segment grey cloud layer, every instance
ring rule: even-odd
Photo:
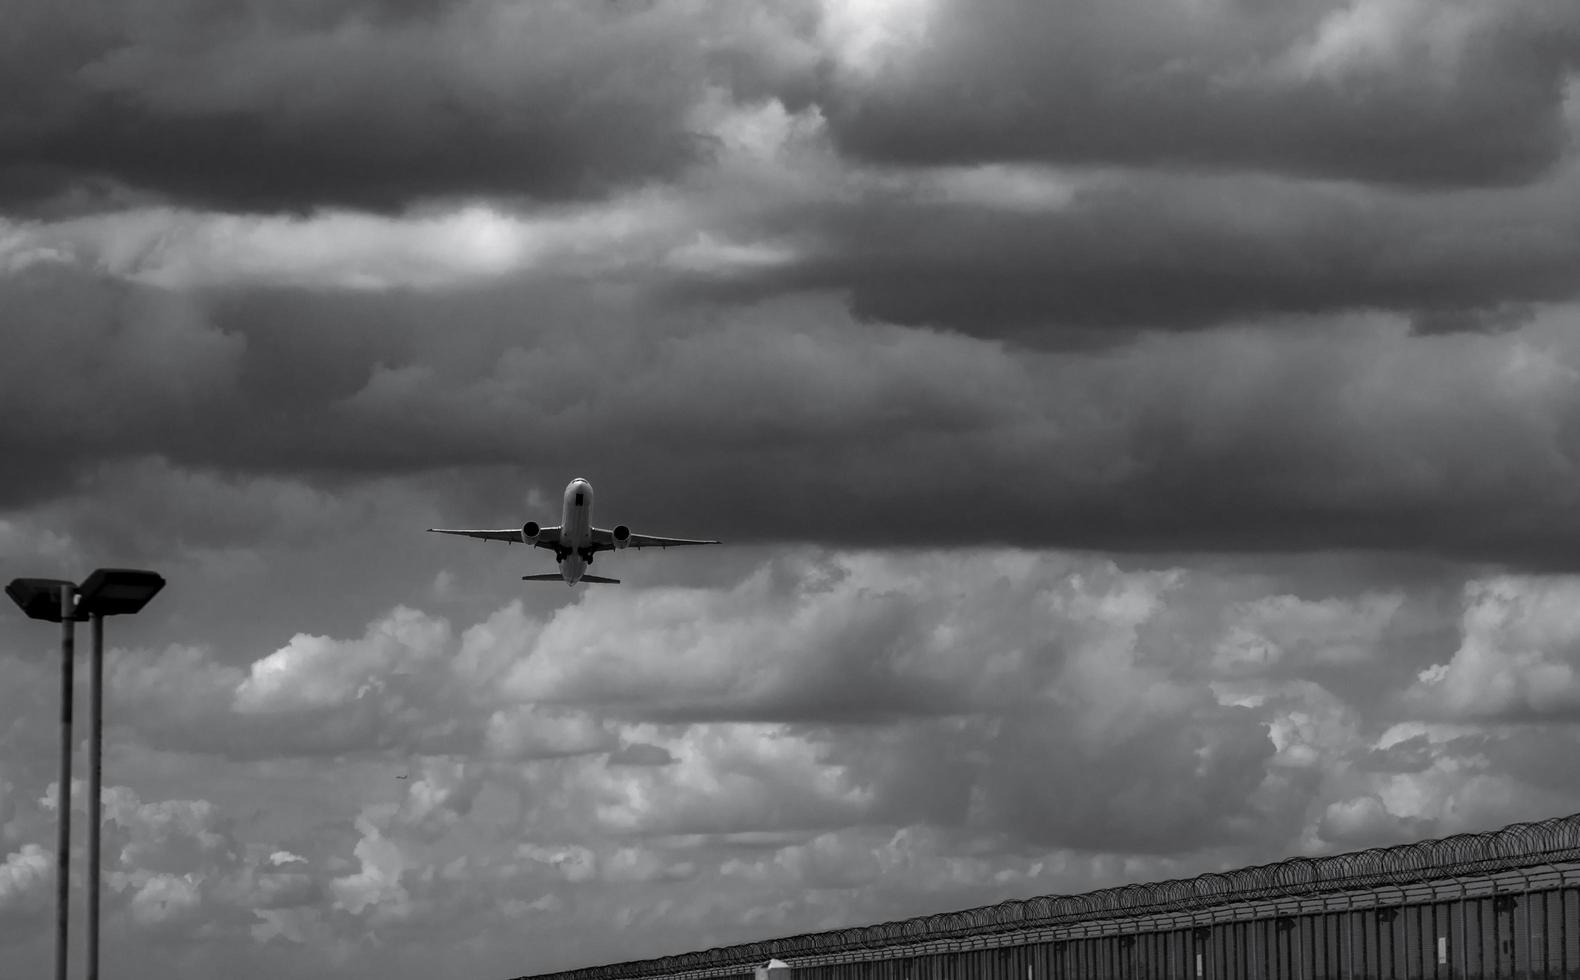
[[[217,401],[227,400],[246,347],[242,338],[212,330],[199,306],[180,294],[138,288],[49,263],[15,275],[0,275],[0,306],[5,307],[5,358],[0,370],[0,443],[19,463],[0,484],[0,507],[58,491],[82,459],[153,450],[175,430],[201,429],[203,413]]]
[[[894,19],[902,51],[880,67],[834,86],[824,104],[841,147],[864,157],[908,163],[979,162],[1008,159],[1220,168],[1423,185],[1514,182],[1528,179],[1556,162],[1566,149],[1565,84],[1580,59],[1580,14],[1565,0],[1427,3],[1393,0],[1348,4],[1317,0],[1270,4],[1075,0],[1027,5],[1010,0],[944,0],[902,7],[921,27]]]
[[[483,0],[428,6],[351,0],[330,5],[273,5],[266,17],[233,0],[192,0],[145,17],[134,4],[25,4],[13,19],[7,88],[28,93],[0,117],[1,185],[15,201],[104,180],[196,202],[261,211],[340,203],[389,209],[422,197],[478,194],[593,195],[614,184],[674,176],[711,150],[697,111],[718,95],[821,108],[841,149],[858,157],[907,165],[1018,160],[1244,170],[1419,185],[1506,183],[1527,180],[1556,163],[1566,148],[1565,85],[1580,55],[1580,22],[1565,0],[1494,3],[1374,0],[1358,5],[1312,0],[1255,9],[1239,3],[1177,4],[1076,0],[1032,6],[945,0],[852,12],[842,4],[504,4]]]
[[[85,183],[109,181],[183,200],[245,210],[305,209],[328,203],[391,209],[421,197],[502,194],[552,198],[595,195],[611,185],[672,173],[706,151],[687,115],[703,99],[710,58],[733,55],[739,73],[760,62],[757,14],[738,5],[455,2],[435,5],[369,2],[267,5],[267,12],[233,0],[192,0],[177,4],[24,4],[8,32],[0,79],[13,94],[0,117],[0,201],[42,197]]]
[[[1580,532],[1572,517],[1580,415],[1573,308],[1552,307],[1512,334],[1415,335],[1399,320],[1312,321],[1277,331],[1227,329],[1189,336],[1155,336],[1114,351],[1029,355],[956,335],[852,322],[837,302],[802,296],[747,308],[649,308],[640,293],[598,298],[546,284],[449,294],[342,297],[329,304],[306,295],[159,320],[165,357],[137,352],[104,361],[103,345],[154,327],[126,314],[162,294],[92,284],[80,294],[124,297],[79,302],[71,326],[83,365],[66,387],[21,360],[6,360],[3,424],[24,480],[7,485],[14,508],[44,501],[64,483],[77,488],[58,505],[77,532],[122,528],[239,543],[263,521],[310,522],[316,535],[333,528],[311,514],[361,480],[472,468],[491,477],[453,475],[429,513],[445,521],[506,525],[527,519],[520,497],[526,486],[553,494],[574,471],[594,479],[621,520],[666,534],[705,530],[733,540],[954,544],[989,542],[1128,550],[1284,550],[1371,548],[1544,567],[1572,567]],[[36,267],[11,280],[21,343],[44,350],[55,332],[56,304],[31,301],[48,287],[82,281],[67,269]],[[276,493],[248,489],[241,477],[277,474]],[[169,508],[174,491],[203,503],[198,511]],[[107,473],[151,488],[115,490]],[[129,464],[147,453],[166,457],[168,465]]]
[[[1023,209],[941,201],[913,192],[872,193],[858,203],[814,204],[765,223],[807,241],[803,260],[721,282],[696,281],[690,289],[732,295],[814,287],[845,289],[858,316],[885,321],[935,325],[1038,347],[1120,342],[1137,329],[1177,330],[1290,315],[1381,309],[1411,315],[1425,332],[1507,329],[1529,316],[1531,303],[1573,298],[1580,290],[1580,223],[1563,203],[1580,191],[1580,176],[1570,167],[1550,180],[1525,187],[1406,195],[1357,187],[1269,179],[1124,173],[1104,177],[1068,176],[1070,200],[1061,206]]]

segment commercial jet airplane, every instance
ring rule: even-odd
[[[559,572],[522,576],[524,581],[564,581],[569,587],[581,582],[619,585],[619,580],[588,574],[587,569],[599,551],[712,544],[720,541],[675,538],[635,534],[623,523],[607,530],[592,525],[593,490],[587,479],[575,478],[566,486],[563,497],[562,522],[559,526],[545,527],[530,521],[518,528],[493,530],[427,529],[431,532],[467,536],[489,541],[525,544],[554,551]]]

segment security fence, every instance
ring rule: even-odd
[[[1580,814],[1479,833],[1318,858],[1301,858],[1193,878],[1116,887],[1073,896],[1047,896],[869,926],[822,932],[547,975],[526,980],[751,980],[755,966],[775,957],[791,965],[795,980],[1396,980],[1580,978]]]

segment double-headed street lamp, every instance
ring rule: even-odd
[[[15,578],[5,591],[29,618],[62,623],[61,754],[59,763],[55,980],[66,979],[68,905],[74,643],[74,622],[92,621],[92,654],[90,666],[90,754],[88,874],[88,980],[98,980],[100,853],[101,816],[100,809],[102,728],[103,616],[135,614],[165,586],[164,578],[151,571],[124,569],[97,569],[79,586],[63,579]]]

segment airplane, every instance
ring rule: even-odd
[[[559,572],[521,576],[523,581],[563,581],[570,587],[578,583],[619,584],[620,580],[589,574],[587,569],[597,553],[603,551],[712,544],[720,544],[718,540],[687,539],[635,534],[624,523],[607,530],[592,525],[593,490],[589,481],[579,477],[568,482],[563,495],[562,523],[547,528],[531,521],[518,528],[498,530],[426,529],[430,532],[466,536],[483,540],[525,544],[554,551]]]

